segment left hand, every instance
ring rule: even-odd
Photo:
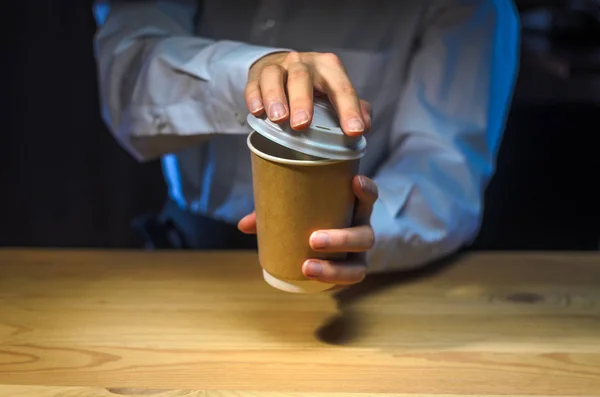
[[[366,252],[373,247],[375,240],[375,235],[370,223],[370,219],[374,204],[378,197],[378,190],[376,185],[370,178],[360,175],[355,177],[352,182],[352,188],[358,200],[355,209],[352,227],[344,229],[320,230],[312,233],[309,240],[309,245],[314,251],[327,252],[344,252],[349,253],[346,261],[337,262],[315,259],[309,259],[302,266],[303,274],[308,278],[331,284],[342,285],[349,285],[361,282],[365,277],[367,273]],[[242,219],[238,225],[239,230],[248,234],[256,234],[256,216],[254,212]]]

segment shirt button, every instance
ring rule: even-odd
[[[236,119],[236,120],[240,125],[244,126],[246,123],[246,121],[243,115],[237,112],[235,112],[234,115]]]
[[[164,132],[167,129],[168,125],[166,122],[162,121],[158,123],[157,127],[160,132]]]
[[[153,119],[153,121],[156,126],[156,128],[160,131],[164,130],[166,128],[167,124],[160,116],[155,116]]]
[[[419,236],[417,235],[415,235],[411,237],[410,242],[414,246],[418,247],[423,245],[424,243],[423,239]]]
[[[271,29],[276,25],[276,21],[274,19],[270,18],[268,19],[266,19],[260,26],[261,30],[265,31]]]

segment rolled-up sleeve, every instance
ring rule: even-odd
[[[519,23],[514,5],[508,0],[484,1],[437,0],[427,12],[418,46],[413,54],[406,84],[399,106],[390,144],[393,153],[374,178],[380,189],[380,199],[375,205],[372,222],[376,235],[376,244],[369,254],[370,268],[372,272],[414,267],[448,255],[473,241],[479,229],[482,214],[484,191],[494,171],[496,154],[500,143],[517,73],[519,40]]]
[[[229,41],[215,41],[193,36],[193,20],[196,2],[192,0],[154,1],[97,1],[93,8],[98,26],[95,43],[103,118],[110,130],[123,147],[139,160],[151,159],[196,143],[216,133],[247,134],[242,115],[247,113],[243,94],[249,68],[262,56],[282,50]]]

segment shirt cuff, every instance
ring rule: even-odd
[[[380,190],[380,199],[376,201],[371,218],[371,225],[375,234],[375,246],[367,252],[368,273],[376,273],[412,269],[449,255],[458,250],[465,244],[467,233],[467,228],[452,224],[433,228],[424,224],[421,219],[427,214],[417,212],[426,211],[421,205],[414,206],[415,201],[421,201],[418,190],[412,185],[408,185],[406,195],[394,197],[387,196],[385,188]],[[466,213],[459,218],[468,217]]]
[[[114,135],[124,148],[139,161],[146,161],[160,156],[198,143],[204,139],[208,139],[216,130],[209,105],[198,101],[189,100],[164,106],[141,106],[131,107],[122,111],[122,118]],[[104,109],[105,114],[109,109]],[[113,109],[113,113],[117,112]]]

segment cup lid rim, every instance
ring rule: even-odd
[[[356,136],[348,136],[340,128],[337,115],[328,101],[316,97],[312,124],[301,131],[294,131],[287,121],[280,124],[272,122],[264,113],[258,117],[250,113],[247,117],[247,123],[252,129],[261,135],[281,145],[293,150],[324,159],[339,160],[351,160],[358,159],[364,156],[367,144],[366,138],[362,135]]]
[[[255,131],[252,131],[247,137],[247,145],[251,152],[260,157],[266,160],[277,163],[289,165],[306,166],[318,166],[339,163],[341,160],[328,159],[322,158],[318,160],[298,160],[286,159],[271,155],[270,155],[259,150],[252,144],[251,139],[254,134],[259,134]]]

